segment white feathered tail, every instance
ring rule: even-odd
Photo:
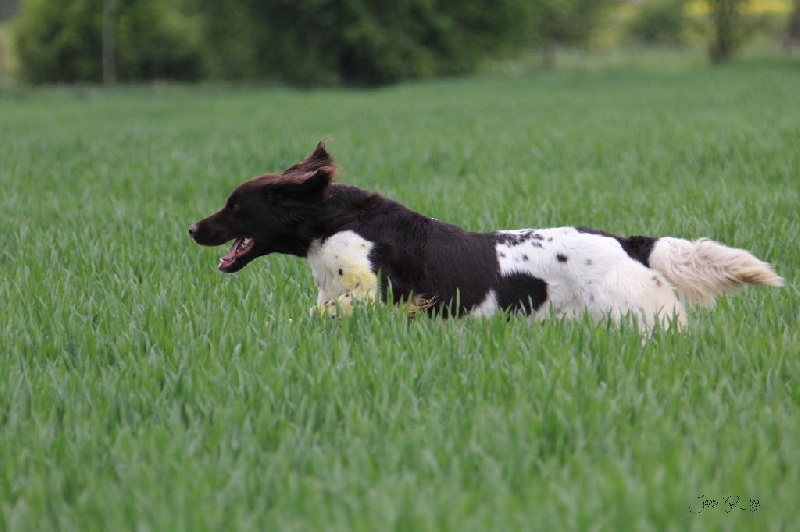
[[[750,284],[778,287],[783,286],[784,280],[774,272],[770,265],[758,259],[745,250],[728,247],[708,239],[690,241],[676,238],[662,237],[657,240],[649,258],[650,267],[662,273],[675,288],[683,294],[687,303],[713,306],[715,297]]]

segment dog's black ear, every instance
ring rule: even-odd
[[[292,166],[283,172],[284,175],[291,176],[313,172],[327,167],[331,169],[330,177],[333,178],[336,168],[333,160],[326,148],[323,140],[318,143],[313,153],[300,162]]]
[[[335,171],[335,167],[331,166],[324,166],[313,171],[296,177],[297,181],[298,190],[302,196],[309,197],[321,196],[333,181]]]

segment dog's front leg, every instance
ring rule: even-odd
[[[319,303],[310,309],[311,316],[316,314],[336,318],[340,313],[345,316],[352,315],[354,307],[360,304],[374,303],[378,299],[377,276],[371,271],[358,268],[338,269],[338,296],[326,299],[328,292],[321,289],[318,299]]]
[[[344,316],[351,316],[356,305],[371,304],[377,301],[377,296],[375,291],[360,291],[356,288],[337,297],[323,302],[311,308],[310,311],[311,316],[316,314],[332,318],[336,318],[340,313]]]
[[[310,309],[311,315],[317,315],[326,316],[331,318],[335,318],[340,315],[347,316],[352,315],[354,307],[360,304],[373,302],[374,300],[365,299],[361,299],[355,296],[353,292],[347,292],[335,298],[328,300],[315,306]]]

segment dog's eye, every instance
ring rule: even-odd
[[[240,205],[237,203],[232,203],[229,207],[234,213],[239,211],[240,209]]]

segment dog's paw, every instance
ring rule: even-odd
[[[317,315],[334,319],[341,316],[348,316],[352,315],[354,304],[352,294],[348,292],[339,297],[314,306],[309,309],[309,312],[311,316]]]

